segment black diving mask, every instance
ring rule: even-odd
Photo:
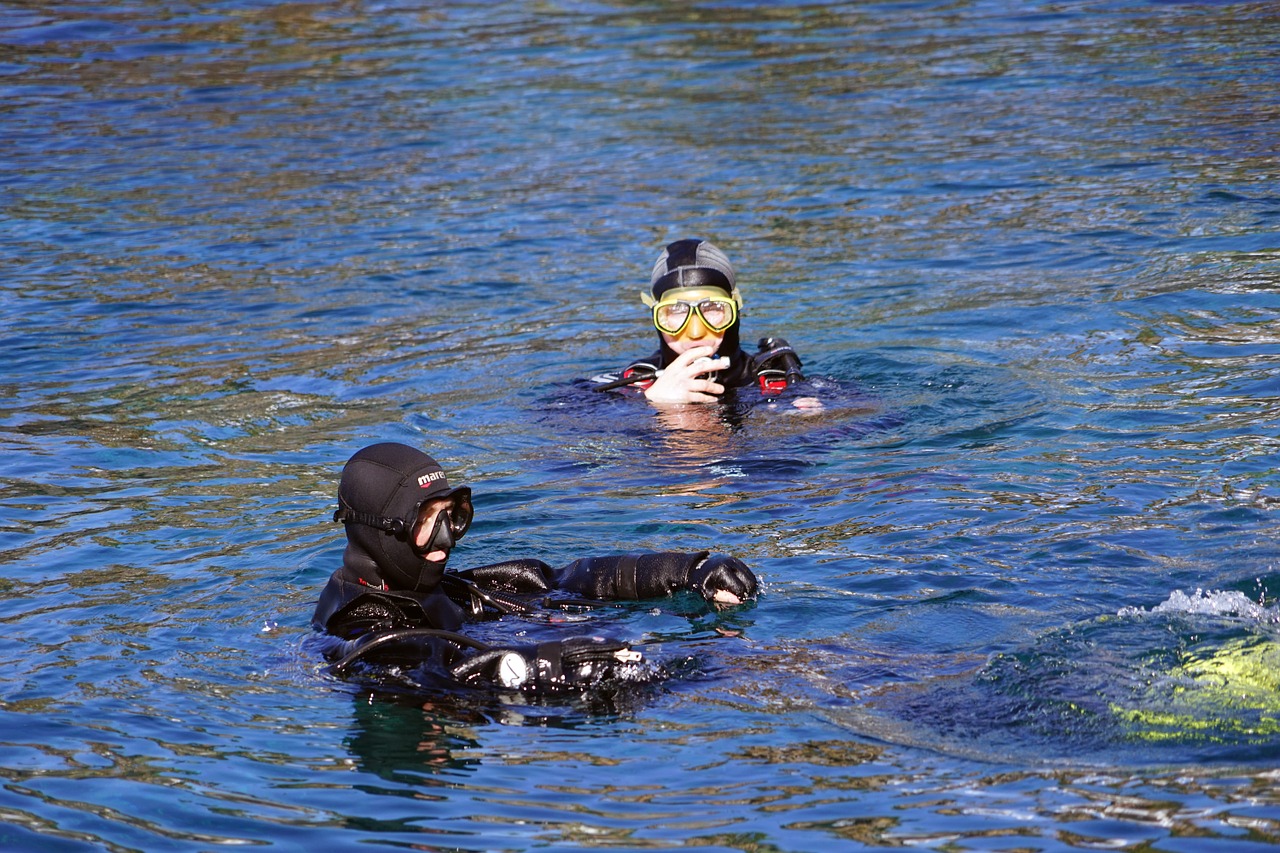
[[[416,518],[409,535],[409,544],[416,554],[423,557],[430,552],[438,550],[447,552],[463,537],[470,527],[474,514],[470,488],[463,486],[425,500],[418,507]],[[419,545],[422,531],[427,524],[433,525],[430,533],[423,544]]]
[[[410,518],[390,518],[363,512],[342,506],[334,513],[333,521],[362,524],[385,531],[408,543],[415,553],[422,557],[434,550],[448,550],[468,531],[474,514],[470,487],[461,486],[447,492],[431,496],[423,500]],[[434,527],[424,545],[418,547],[419,532],[424,524],[432,523],[434,518]]]

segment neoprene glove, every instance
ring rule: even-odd
[[[714,603],[717,590],[732,593],[740,602],[753,597],[759,592],[756,577],[742,561],[731,555],[702,553],[662,552],[606,556],[580,559],[558,570],[555,576],[561,588],[589,597],[602,600],[637,600],[667,596],[681,590],[696,590],[706,601]]]
[[[715,553],[710,555],[690,573],[689,586],[709,602],[716,603],[715,596],[716,591],[724,591],[730,593],[741,602],[756,597],[758,593],[758,584],[756,576],[740,559],[726,554]]]

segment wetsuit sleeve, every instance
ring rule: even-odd
[[[536,594],[548,592],[551,587],[552,568],[547,564],[537,559],[526,558],[478,567],[457,572],[456,574],[485,588],[501,590],[517,594]]]
[[[753,572],[739,559],[723,554],[704,552],[663,552],[607,556],[580,559],[556,571],[555,578],[559,588],[587,597],[603,600],[637,600],[667,596],[682,589],[695,591],[708,601],[713,601],[717,591],[729,592],[741,600],[754,597],[758,590],[757,580]]]

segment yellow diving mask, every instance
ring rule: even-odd
[[[733,296],[727,296],[718,290],[706,289],[686,289],[683,294],[674,289],[657,301],[647,293],[642,293],[642,298],[646,305],[651,307],[653,324],[661,332],[675,337],[686,329],[692,317],[696,315],[707,329],[715,333],[723,332],[737,321],[739,301],[736,291]]]

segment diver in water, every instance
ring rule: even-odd
[[[578,637],[525,645],[494,647],[459,633],[466,621],[616,600],[640,600],[692,589],[715,607],[736,605],[757,596],[757,579],[739,559],[724,554],[663,552],[584,558],[556,570],[537,559],[521,559],[454,572],[445,569],[452,547],[467,533],[474,513],[469,487],[450,488],[444,470],[430,455],[400,443],[379,443],[354,453],[343,469],[334,520],[344,523],[347,538],[342,567],[332,574],[319,600],[311,623],[331,639],[325,654],[339,673],[359,663],[424,667],[444,683],[485,684],[532,692],[572,689],[620,676],[641,661],[641,655],[621,642],[593,637]]]
[[[633,363],[617,374],[602,374],[592,378],[596,390],[640,394],[656,405],[717,402],[730,390],[755,385],[765,398],[778,397],[789,385],[803,380],[800,360],[791,346],[782,338],[761,338],[754,356],[742,350],[739,340],[739,316],[743,305],[733,267],[724,252],[707,240],[685,239],[668,244],[653,267],[649,292],[642,292],[642,300],[651,309],[652,321],[659,334],[660,348],[648,358]],[[821,406],[814,398],[795,402],[801,408]]]

